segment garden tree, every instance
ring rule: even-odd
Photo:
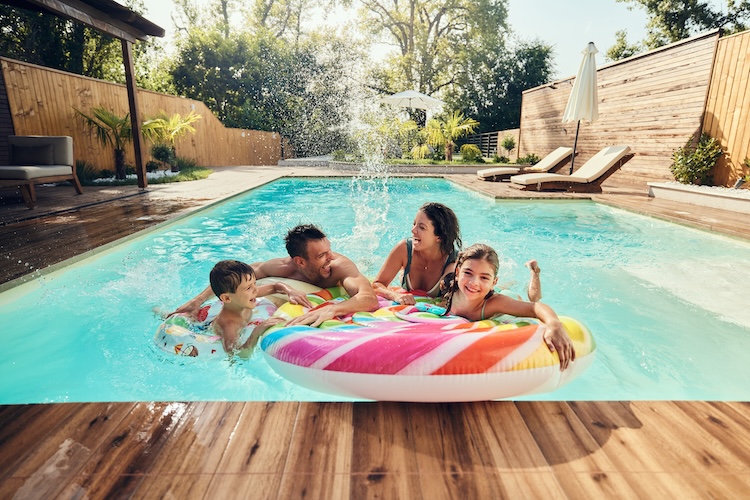
[[[397,46],[398,52],[386,60],[379,70],[372,72],[373,86],[390,93],[407,89],[412,89],[432,95],[456,83],[463,72],[467,71],[467,61],[491,57],[494,51],[503,46],[506,29],[507,0],[406,0],[398,2],[383,2],[379,0],[357,0],[361,7],[360,26],[367,32]],[[355,0],[345,0],[344,5],[351,5]]]
[[[445,95],[445,102],[454,109],[460,109],[475,117],[480,123],[478,133],[519,127],[523,91],[547,83],[551,77],[553,69],[551,47],[539,41],[532,42],[520,42],[512,49],[499,48],[497,52],[483,61],[472,61],[470,68]]]
[[[630,45],[627,41],[627,34],[626,30],[618,30],[615,34],[616,37],[615,44],[608,49],[605,54],[608,61],[617,61],[634,55],[644,50],[644,48],[638,43]]]
[[[0,54],[26,62],[86,76],[121,83],[125,82],[121,44],[119,40],[80,23],[47,13],[41,13],[0,4]],[[168,81],[163,80],[158,71],[160,58],[158,45],[151,41],[135,43],[134,62],[136,69],[136,80],[139,87],[160,91],[169,88]],[[144,12],[143,0],[131,0],[124,3],[137,12]]]
[[[226,126],[278,132],[289,139],[297,152],[311,154],[330,151],[342,138],[341,124],[348,122],[347,95],[349,89],[345,80],[340,77],[348,62],[344,58],[349,51],[344,43],[335,39],[328,40],[329,48],[306,43],[296,47],[266,31],[253,34],[245,30],[234,30],[229,38],[216,29],[193,29],[180,40],[172,71],[175,88],[181,95],[203,101]]]
[[[617,0],[618,2],[630,4],[630,9],[637,7],[645,9],[649,19],[647,26],[647,36],[643,43],[645,49],[652,49],[687,38],[699,32],[716,28],[721,28],[730,33],[745,30],[750,19],[750,0],[727,0],[726,13],[721,9],[710,6],[712,2],[695,0]]]
[[[126,179],[125,154],[124,146],[132,140],[132,131],[129,114],[122,117],[118,116],[111,111],[103,107],[94,107],[90,115],[74,108],[78,117],[97,140],[101,144],[106,147],[113,147],[114,151],[115,167],[115,174],[117,179]]]
[[[479,124],[477,121],[471,118],[465,118],[463,114],[459,111],[455,111],[446,117],[432,119],[427,123],[426,128],[427,140],[429,144],[436,146],[443,146],[445,149],[445,157],[447,161],[452,161],[452,156],[455,145],[455,140],[465,135],[471,134]]]

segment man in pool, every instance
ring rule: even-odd
[[[306,224],[296,226],[289,231],[285,239],[286,247],[289,256],[251,264],[257,279],[269,277],[287,278],[309,283],[322,288],[341,286],[345,288],[350,298],[346,300],[310,311],[290,321],[288,325],[305,324],[316,326],[327,320],[360,311],[375,311],[378,307],[378,300],[369,280],[360,272],[354,262],[342,255],[331,251],[331,245],[325,234],[317,226]],[[214,296],[210,286],[197,296],[176,310],[175,313],[187,313],[194,316],[204,302]],[[290,295],[290,301],[311,307],[303,293]]]

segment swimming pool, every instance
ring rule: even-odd
[[[152,312],[153,307],[173,309],[206,286],[208,273],[217,259],[236,258],[251,262],[284,255],[284,231],[301,222],[318,222],[328,234],[334,249],[351,257],[369,278],[374,276],[393,244],[408,234],[415,210],[426,201],[438,201],[454,208],[460,220],[465,244],[481,241],[496,247],[502,258],[500,283],[522,293],[528,274],[522,263],[533,256],[541,263],[544,300],[560,314],[576,317],[589,327],[598,341],[598,356],[591,368],[575,381],[556,392],[520,398],[534,400],[670,400],[693,399],[750,401],[745,353],[750,350],[750,309],[746,305],[750,284],[748,244],[584,201],[494,201],[439,179],[282,179],[48,276],[0,295],[4,354],[0,362],[0,404],[70,401],[233,400],[281,400],[330,401],[338,398],[301,389],[275,375],[258,353],[248,361],[185,359],[165,355],[153,345],[152,336],[160,321]]]

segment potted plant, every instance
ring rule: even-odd
[[[103,107],[97,107],[92,109],[91,116],[75,108],[77,115],[88,129],[104,147],[109,146],[114,147],[115,171],[116,178],[121,180],[126,178],[125,154],[124,146],[132,140],[132,130],[128,113],[121,117]]]
[[[165,111],[160,111],[157,116],[144,122],[142,126],[142,131],[143,135],[153,142],[152,155],[158,160],[169,164],[173,172],[179,171],[175,142],[188,132],[195,133],[195,128],[191,125],[203,117],[193,111],[184,117],[178,113],[168,116]],[[162,149],[156,146],[165,146],[171,149],[171,155],[162,153]],[[154,155],[155,149],[160,157]]]

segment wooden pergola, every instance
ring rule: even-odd
[[[132,45],[138,40],[146,40],[148,36],[164,37],[164,29],[124,6],[112,0],[0,0],[0,3],[33,11],[48,13],[73,20],[117,38],[121,41],[128,96],[137,174],[139,188],[147,187],[147,180],[143,155],[143,141],[140,129],[141,120],[135,83]]]

